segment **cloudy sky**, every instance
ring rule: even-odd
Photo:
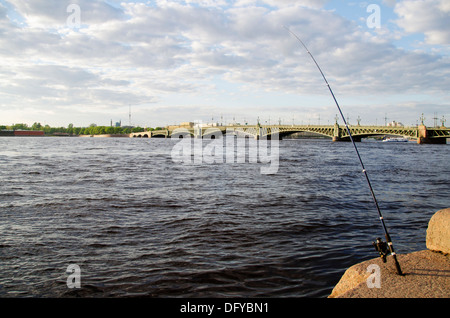
[[[374,1],[310,0],[159,0],[145,1],[97,0],[0,0],[0,124],[27,123],[39,122],[53,126],[86,126],[90,124],[109,125],[111,120],[128,124],[130,108],[132,125],[153,127],[193,120],[256,123],[258,116],[262,123],[307,124],[332,124],[337,113],[336,107],[315,65],[296,39],[283,26],[293,31],[305,42],[323,70],[350,124],[355,124],[358,116],[363,124],[382,124],[394,120],[414,126],[424,112],[426,125],[434,125],[434,117],[450,119],[450,0],[386,0]]]

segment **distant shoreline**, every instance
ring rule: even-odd
[[[128,138],[131,136],[128,134],[102,134],[98,135],[79,135],[74,137],[90,138],[88,137],[105,138]]]
[[[109,138],[107,137],[120,138],[118,137],[125,138],[123,137],[129,138],[131,134],[109,134],[87,135],[73,135],[65,133],[46,134],[42,131],[0,131],[0,137],[98,137]]]

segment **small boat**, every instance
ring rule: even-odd
[[[391,138],[386,138],[381,141],[385,142],[408,142],[408,139],[403,137],[389,137]]]

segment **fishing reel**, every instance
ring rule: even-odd
[[[374,246],[377,252],[379,252],[380,256],[381,257],[383,262],[386,263],[386,256],[390,254],[390,250],[387,243],[381,240],[383,239],[377,237],[376,242],[373,242],[373,246]]]

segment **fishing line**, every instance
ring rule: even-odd
[[[385,234],[385,236],[390,253],[393,257],[395,264],[396,270],[399,275],[403,275],[401,268],[396,256],[391,238],[386,227],[383,216],[380,209],[373,189],[368,175],[362,160],[347,123],[337,100],[322,70],[312,54],[301,39],[293,32],[285,26],[283,26],[286,30],[298,40],[305,49],[310,56],[313,61],[320,72],[330,92],[340,114],[346,128],[347,132],[355,150],[363,172],[366,180],[376,208]],[[380,254],[385,262],[386,248],[382,244],[381,240],[377,238],[377,243],[374,243],[375,247],[380,253]]]

